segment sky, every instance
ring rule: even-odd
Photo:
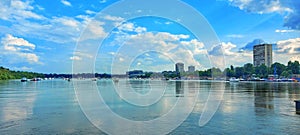
[[[184,62],[186,70],[189,65],[195,66],[197,70],[201,70],[213,67],[225,68],[231,65],[241,66],[247,63],[252,63],[252,48],[254,44],[268,43],[273,44],[273,62],[279,62],[285,64],[289,61],[300,60],[300,1],[294,0],[211,0],[207,1],[201,0],[167,0],[161,1],[155,0],[149,1],[125,0],[121,1],[115,0],[92,0],[88,1],[72,0],[52,0],[51,2],[43,0],[0,0],[0,66],[6,67],[15,70],[49,73],[93,72],[106,73],[124,73],[129,70],[139,69],[147,71],[157,71],[174,70],[175,62]]]

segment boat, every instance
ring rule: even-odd
[[[163,78],[160,80],[169,81],[169,78]]]
[[[29,81],[41,81],[43,79],[39,78],[34,78]]]
[[[26,77],[23,77],[21,80],[21,82],[27,82],[28,81]]]
[[[231,77],[229,80],[229,82],[239,82],[240,80],[234,77]]]

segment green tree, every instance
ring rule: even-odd
[[[224,71],[227,77],[234,77],[235,73],[234,74],[234,70],[229,69],[231,68],[226,68]]]
[[[274,74],[275,71],[277,75],[281,75],[283,71],[287,70],[286,69],[286,66],[283,64],[276,62],[275,63],[271,65],[271,70],[270,71],[271,73],[269,74]]]
[[[287,69],[292,71],[292,74],[299,74],[299,62],[298,61],[294,61],[294,62],[289,61],[287,67]]]
[[[244,70],[244,75],[246,75],[248,77],[252,75],[254,71],[253,64],[249,63],[248,63],[243,66]]]
[[[257,67],[255,67],[255,72],[257,76],[265,78],[268,76],[268,67],[264,64],[261,65]]]
[[[244,73],[244,68],[242,67],[236,67],[235,70],[235,77],[239,78],[242,77],[243,77]]]
[[[42,78],[46,75],[39,73],[28,72],[18,71],[12,71],[6,68],[2,67],[0,67],[0,80],[15,79],[21,79],[23,77],[29,78],[40,77]]]
[[[214,77],[218,77],[222,76],[223,73],[222,72],[219,68],[216,68],[214,67],[210,69],[212,74],[210,74]]]
[[[292,71],[290,70],[286,70],[282,72],[281,75],[283,77],[287,78],[291,77],[292,73]]]

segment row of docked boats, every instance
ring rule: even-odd
[[[287,78],[273,79],[265,79],[257,78],[253,78],[249,80],[241,79],[233,77],[229,79],[229,82],[233,82],[248,81],[255,81],[270,82],[298,82],[298,80],[293,78],[289,79]]]
[[[41,78],[37,78],[27,79],[26,77],[22,77],[24,78],[21,78],[21,82],[34,81],[41,81],[43,79]]]

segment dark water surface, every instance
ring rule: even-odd
[[[294,100],[300,99],[300,83],[260,83],[250,82],[226,83],[225,92],[220,106],[211,120],[203,128],[197,125],[208,95],[211,90],[212,86],[218,86],[220,82],[196,81],[175,81],[163,82],[163,86],[159,82],[151,83],[165,89],[165,93],[159,102],[148,107],[138,108],[125,102],[113,93],[114,87],[112,80],[100,80],[96,82],[100,92],[103,97],[112,110],[119,115],[128,119],[140,121],[155,119],[168,112],[172,107],[178,97],[184,98],[199,91],[199,99],[193,111],[189,116],[177,129],[173,130],[170,134],[299,134],[300,116],[295,113],[295,107]],[[80,108],[73,87],[73,83],[62,80],[46,80],[39,82],[28,82],[22,83],[18,80],[13,80],[9,81],[0,81],[0,134],[105,134],[91,124]],[[149,81],[141,80],[137,80],[129,81],[121,80],[117,85],[124,90],[128,89],[132,89],[141,94],[147,94],[150,88]]]

